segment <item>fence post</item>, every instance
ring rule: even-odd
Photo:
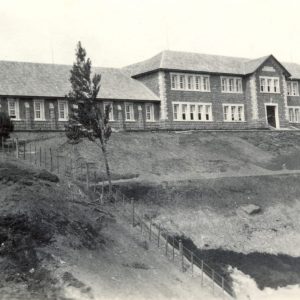
[[[71,157],[70,159],[70,174],[72,180],[73,178],[73,161]]]
[[[135,218],[135,207],[133,198],[131,198],[132,213],[132,225],[134,228]]]
[[[194,255],[192,251],[191,252],[191,272],[193,277],[193,275],[194,271],[193,273],[194,265]]]
[[[16,145],[16,157],[18,160],[19,156],[19,147],[18,138],[15,139]]]
[[[42,151],[40,146],[39,148],[39,165],[41,168],[42,156]]]
[[[32,155],[31,151],[32,153],[31,146],[31,142],[29,145],[29,160],[31,164],[32,159]]]
[[[97,180],[96,171],[94,171],[94,192],[96,192],[96,184]],[[116,200],[115,201],[116,203]]]
[[[36,142],[35,144],[35,159],[34,157],[35,161],[35,166],[37,163],[37,153]]]
[[[1,140],[2,144],[2,152],[4,156],[4,137],[2,135],[2,142]]]
[[[159,224],[158,231],[158,249],[160,246],[160,242],[161,228],[161,224]]]
[[[26,140],[24,143],[24,149],[23,158],[25,161],[26,157]]]
[[[212,270],[212,284],[213,296],[214,294],[214,270]]]
[[[86,182],[87,190],[89,190],[89,185],[90,187],[89,182],[89,165],[90,164],[86,163]]]
[[[173,243],[172,247],[173,245],[172,250],[172,257],[174,263],[175,257],[175,239],[173,235]]]
[[[203,286],[203,272],[204,264],[203,260],[201,260],[201,286]]]
[[[50,171],[54,170],[53,169],[53,159],[51,146],[49,150],[50,154]]]
[[[60,171],[59,166],[59,156],[57,150],[56,153],[57,165],[57,169],[58,175]]]
[[[47,161],[46,152],[46,148],[44,148],[44,166],[46,170],[47,168]]]
[[[168,235],[166,235],[166,243],[165,250],[165,254],[168,258]]]
[[[152,231],[152,219],[150,219],[149,233],[149,241],[151,241]]]
[[[184,271],[184,267],[183,254],[183,248],[182,241],[180,238],[179,243],[179,249],[181,261],[181,266],[182,272]]]

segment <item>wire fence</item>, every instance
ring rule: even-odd
[[[119,190],[113,187],[113,197],[116,204],[121,204],[122,208],[121,213],[129,220],[133,227],[138,227],[141,235],[154,244],[165,254],[167,258],[175,264],[184,272],[188,272],[194,277],[199,277],[201,286],[207,286],[211,288],[214,295],[220,296],[224,299],[231,299],[235,297],[230,282],[212,268],[201,258],[196,253],[185,247],[182,240],[176,237],[159,223],[155,223],[150,219],[145,218],[137,211],[135,201],[131,200]],[[74,155],[63,155],[59,149],[53,149],[45,146],[41,146],[37,143],[29,143],[24,140],[12,139],[5,140],[2,138],[0,150],[2,157],[13,157],[33,164],[39,168],[45,169],[60,176],[65,177],[71,181],[79,181],[86,186],[87,191],[92,191],[98,195],[101,203],[103,203],[105,189],[104,188],[104,182],[97,173],[95,162],[86,162],[84,158],[80,157],[74,158]]]
[[[139,213],[137,211],[135,200],[129,198],[117,189],[113,188],[113,194],[116,204],[122,204],[122,213],[129,220],[133,227],[137,227],[140,231],[141,235],[154,244],[165,253],[166,257],[179,267],[184,272],[189,272],[194,277],[199,277],[201,286],[206,286],[211,287],[213,294],[217,296],[220,296],[224,299],[229,299],[236,298],[230,282],[212,268],[201,258],[194,252],[183,245],[183,241],[165,228],[159,223],[154,223],[152,219],[148,220]]]

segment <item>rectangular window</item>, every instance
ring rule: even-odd
[[[190,120],[194,120],[195,118],[195,105],[190,105]]]
[[[294,123],[300,123],[300,106],[295,106],[297,107],[289,107],[288,112],[289,110],[289,122]]]
[[[296,81],[288,81],[287,84],[287,95],[292,96],[299,96],[298,82]]]
[[[229,107],[228,106],[224,106],[223,109],[224,117],[224,121],[229,121],[229,118],[228,113]]]
[[[19,101],[16,99],[8,99],[8,114],[10,117],[11,118],[15,120],[20,120],[19,109]]]
[[[182,104],[182,120],[186,120],[187,106],[186,104]]]
[[[266,79],[262,78],[260,80],[260,88],[261,92],[265,92],[266,88],[265,90],[265,80]]]
[[[45,100],[34,100],[34,120],[44,121],[45,119],[44,101]]]
[[[279,90],[279,80],[278,79],[274,79],[273,84],[273,88],[275,93],[277,93]]]
[[[104,114],[107,107],[111,108],[110,109],[109,114],[109,121],[114,121],[113,105],[113,103],[111,102],[104,102]]]
[[[194,88],[194,84],[193,83],[194,77],[193,76],[189,76],[187,77],[188,81],[187,80],[188,84],[188,88],[189,90],[193,90]]]
[[[203,105],[198,105],[198,120],[200,120],[200,121],[204,119],[203,116]]]
[[[203,91],[209,91],[210,89],[209,81],[209,77],[205,76],[203,78]]]
[[[223,106],[223,117],[224,121],[235,122],[240,122],[244,121],[244,105],[225,104]]]
[[[125,120],[128,121],[132,121],[136,120],[134,118],[134,111],[133,104],[131,103],[125,103]]]
[[[211,120],[211,106],[207,105],[206,104],[205,109],[206,115],[205,116],[207,121]]]
[[[146,104],[146,121],[149,122],[153,122],[154,120],[154,105],[152,104]]]
[[[179,78],[179,88],[183,90],[185,89],[185,76],[184,75],[180,75]]]
[[[68,105],[67,101],[58,100],[58,120],[61,121],[67,121],[68,119]]]
[[[173,116],[174,120],[179,121],[212,121],[212,108],[211,104],[204,103],[184,102],[175,102],[177,103],[173,103]]]
[[[298,123],[300,122],[299,108],[295,108],[295,122]]]
[[[178,89],[178,76],[173,74],[171,77],[171,83],[172,89]]]
[[[173,116],[174,120],[178,120],[178,116],[179,104],[174,104],[173,107]]]
[[[201,77],[200,76],[196,76],[195,79],[195,89],[197,90],[201,90]]]
[[[221,88],[222,92],[227,93],[242,93],[242,79],[238,77],[221,77]]]
[[[260,77],[260,91],[263,93],[280,93],[279,78],[277,77],[267,77],[263,76],[265,77]]]
[[[175,73],[171,73],[171,89],[176,90],[196,91],[209,92],[210,90],[210,83],[209,76],[205,75],[195,75],[189,74]]]

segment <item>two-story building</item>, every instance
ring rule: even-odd
[[[120,69],[104,68],[94,68],[94,72],[102,74],[101,87],[98,98],[100,110],[107,105],[111,106],[111,126],[124,130],[181,129],[210,129],[295,128],[300,125],[300,98],[299,93],[300,65],[292,63],[281,63],[272,55],[254,59],[240,58],[172,51],[164,51],[149,59]],[[14,121],[16,130],[63,130],[68,119],[69,105],[65,97],[70,89],[69,79],[71,66],[63,65],[28,63],[0,61],[0,110],[7,111]]]

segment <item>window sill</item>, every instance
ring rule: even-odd
[[[204,90],[189,89],[179,89],[171,88],[172,91],[178,91],[193,92],[205,92],[203,93],[211,92],[211,90],[204,91]]]
[[[125,122],[135,122],[137,120],[125,120]]]
[[[264,92],[260,91],[261,94],[282,94],[279,92]]]
[[[244,123],[247,121],[243,121],[233,120],[235,121],[227,120],[223,120],[223,122],[228,123]]]
[[[157,122],[155,120],[146,120],[146,123],[150,123]]]
[[[47,120],[45,119],[34,119],[34,121],[39,121],[43,122]]]
[[[66,119],[58,119],[58,121],[61,121],[64,122],[62,121],[66,122],[70,120]]]
[[[192,123],[201,122],[213,122],[213,120],[172,120],[175,122],[194,122]]]
[[[22,121],[22,119],[18,118],[19,119],[15,118],[10,118],[12,122],[13,121]]]
[[[242,92],[237,92],[225,91],[221,91],[223,95],[224,94],[228,94],[226,93],[231,94],[243,94],[243,90]]]
[[[299,97],[299,95],[286,95],[289,97]]]

